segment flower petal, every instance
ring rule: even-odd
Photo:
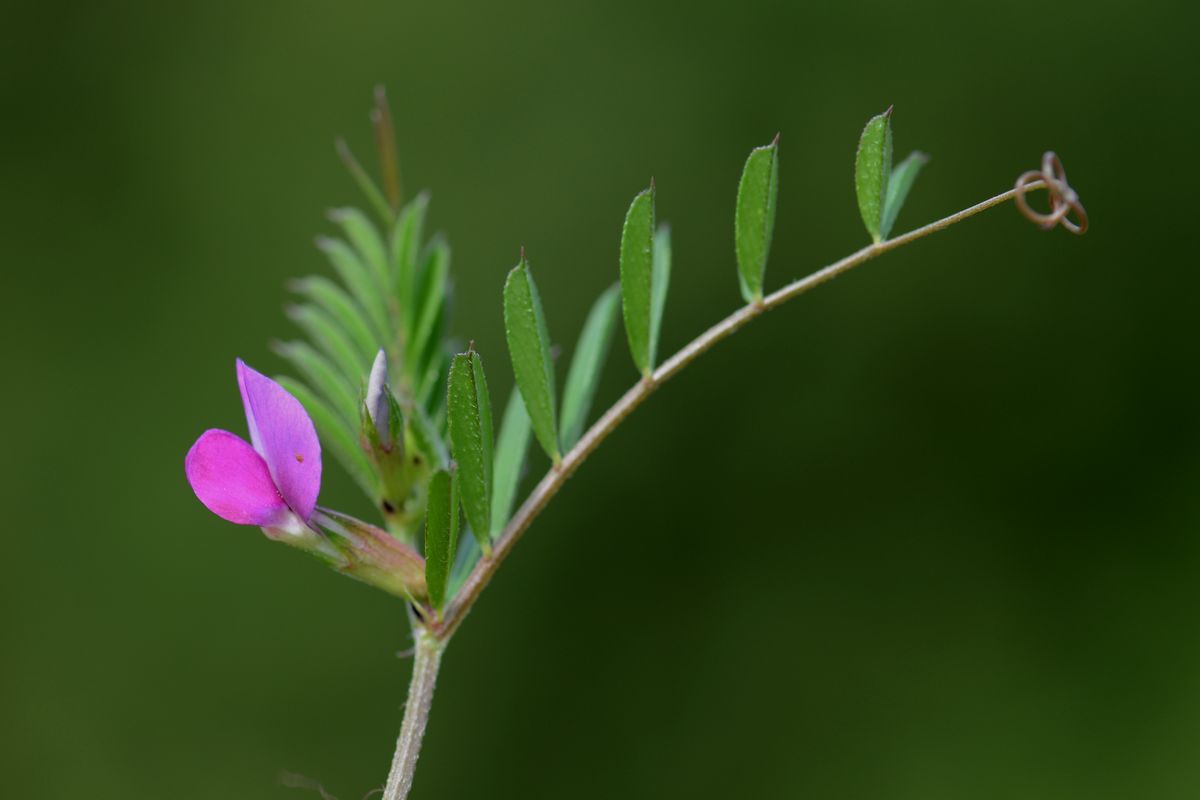
[[[322,469],[320,444],[313,423],[301,403],[277,383],[248,367],[239,359],[237,363],[238,380],[254,449],[263,457],[280,495],[295,513],[307,521],[311,515],[319,493]]]
[[[244,525],[271,526],[290,516],[287,505],[276,488],[265,461],[249,444],[234,434],[223,430],[211,429],[202,434],[189,451],[185,459],[185,471],[189,482],[199,500],[211,511],[227,521]]]

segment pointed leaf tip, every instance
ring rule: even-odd
[[[521,262],[509,272],[504,288],[504,314],[507,344],[517,386],[523,399],[536,437],[553,462],[558,463],[561,457],[557,433],[554,370],[550,352],[549,334],[539,294],[527,261],[522,253]]]
[[[856,195],[861,217],[868,232],[876,243],[881,241],[884,235],[882,231],[883,212],[888,190],[888,183],[892,168],[892,131],[890,125],[891,106],[887,111],[872,118],[868,121],[860,137],[855,164]]]
[[[636,195],[627,212],[623,226],[620,250],[620,281],[624,321],[631,354],[636,367],[644,376],[653,372],[654,360],[652,329],[654,282],[655,187],[652,179],[650,186]]]
[[[778,135],[771,144],[753,149],[747,159],[739,185],[735,218],[735,247],[738,264],[741,293],[746,302],[753,303],[762,300],[764,275],[773,236],[778,185]]]
[[[490,502],[493,484],[493,461],[494,439],[490,397],[480,355],[472,351],[454,356],[451,364],[448,390],[447,417],[452,456],[458,465],[459,492],[465,512],[473,533],[483,549],[488,546],[491,526]]]

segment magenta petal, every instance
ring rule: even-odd
[[[289,515],[288,508],[277,489],[264,460],[247,442],[230,432],[213,429],[202,434],[189,451],[185,459],[185,469],[188,480],[200,501],[211,511],[227,521],[243,525],[272,526]]]
[[[262,456],[282,497],[295,513],[305,520],[311,516],[319,493],[322,467],[320,446],[313,423],[300,402],[277,383],[248,367],[239,359],[237,363],[238,380],[254,449]]]

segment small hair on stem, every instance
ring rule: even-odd
[[[283,786],[289,788],[311,791],[318,793],[322,800],[338,800],[335,796],[329,793],[320,783],[313,779],[303,775],[286,771],[280,771],[278,778],[278,783]]]

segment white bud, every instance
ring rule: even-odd
[[[381,348],[373,364],[369,377],[365,402],[367,412],[379,436],[380,441],[384,448],[390,450],[392,443],[390,428],[391,410],[389,400],[387,357],[384,350]]]

